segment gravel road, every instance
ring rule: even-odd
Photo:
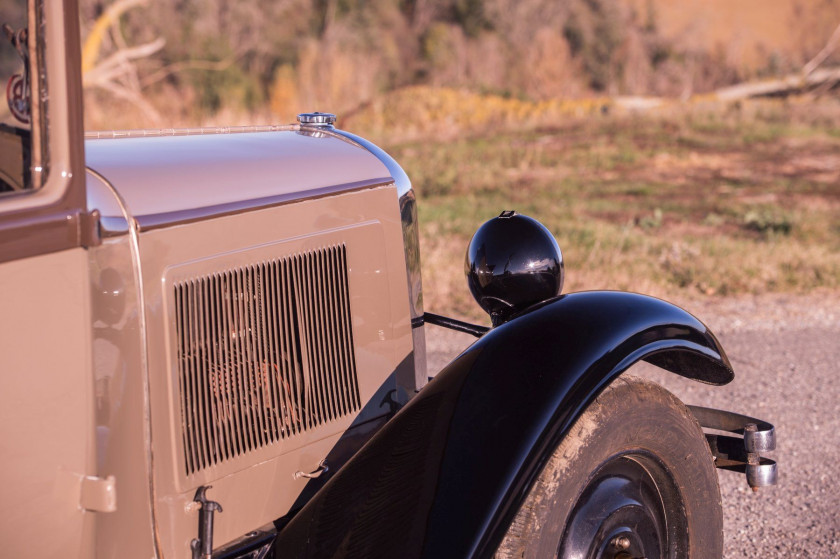
[[[769,456],[779,462],[780,474],[779,485],[752,494],[741,474],[720,471],[725,527],[725,555],[727,559],[749,558],[838,557],[840,550],[840,381],[840,294],[825,294],[809,296],[769,295],[698,302],[682,301],[681,305],[702,320],[718,335],[736,371],[736,380],[724,387],[712,387],[684,379],[644,364],[634,367],[632,373],[660,382],[687,403],[728,409],[770,421],[776,426],[778,449]],[[469,336],[430,326],[426,329],[430,371],[437,371],[475,339]]]

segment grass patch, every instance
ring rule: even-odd
[[[683,114],[648,117],[602,117],[566,122],[553,127],[466,134],[447,140],[429,139],[390,144],[386,148],[404,166],[418,191],[426,300],[428,309],[479,319],[482,315],[466,289],[462,264],[469,237],[480,224],[509,208],[540,219],[556,236],[566,259],[566,292],[589,289],[623,289],[666,297],[707,296],[773,292],[803,292],[818,288],[840,289],[840,139],[830,120],[783,119],[777,110],[762,114],[704,117]]]

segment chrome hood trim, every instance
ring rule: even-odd
[[[299,125],[256,125],[252,126],[233,126],[182,128],[140,129],[97,131],[85,131],[85,140],[96,139],[107,139],[149,137],[208,135],[265,132],[292,131],[299,130]]]
[[[89,134],[85,144],[87,167],[108,180],[122,196],[129,211],[142,230],[157,228],[346,191],[379,186],[393,182],[390,170],[376,157],[363,147],[333,136],[316,136],[288,127],[261,127],[263,128],[135,131]],[[103,212],[103,218],[117,217]]]
[[[309,127],[305,130],[315,130],[321,134],[333,134],[367,150],[385,165],[397,188],[399,206],[402,225],[412,324],[418,324],[413,330],[414,356],[414,378],[405,380],[416,392],[425,385],[428,379],[425,336],[422,320],[424,313],[419,241],[419,228],[416,197],[409,177],[399,164],[386,152],[371,142],[351,133],[330,127]]]

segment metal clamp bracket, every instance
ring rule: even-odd
[[[777,465],[775,461],[761,456],[760,453],[775,450],[776,446],[775,430],[773,424],[747,416],[731,412],[697,406],[687,406],[702,428],[742,435],[737,437],[706,432],[706,437],[715,460],[716,468],[745,473],[749,486],[756,492],[758,488],[777,484],[778,476]]]
[[[477,325],[436,314],[426,312],[423,315],[412,320],[412,328],[416,328],[426,324],[431,324],[442,327],[469,334],[479,338],[488,332],[490,328],[485,326]]]
[[[199,503],[201,507],[199,513],[198,534],[198,538],[192,540],[190,545],[192,552],[192,559],[211,559],[212,555],[214,522],[214,512],[223,512],[220,503],[206,499],[206,492],[212,486],[201,486],[197,490],[193,501]]]

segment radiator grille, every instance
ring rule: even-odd
[[[176,283],[174,289],[182,430],[187,475],[313,428],[361,408],[353,345],[347,275],[346,247],[339,245],[229,270]]]

